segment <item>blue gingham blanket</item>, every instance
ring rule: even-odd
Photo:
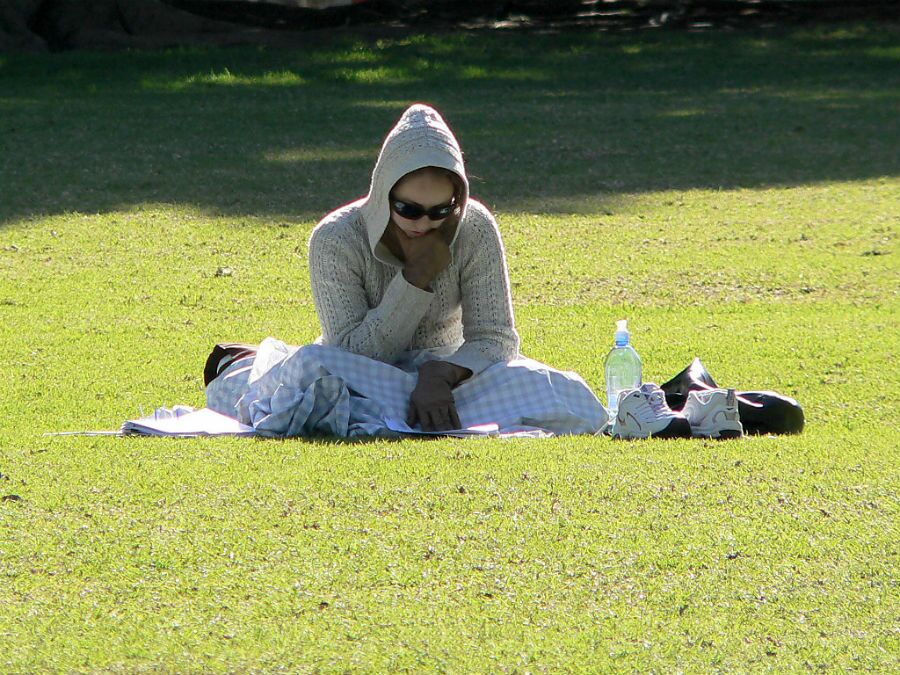
[[[258,434],[270,437],[310,436],[355,437],[397,437],[407,414],[410,396],[416,384],[418,365],[441,355],[430,351],[407,352],[396,364],[388,364],[334,347],[317,344],[295,347],[270,337],[262,342],[256,355],[234,361],[206,389],[207,407],[254,427]],[[523,356],[512,361],[496,363],[452,390],[462,427],[496,424],[500,434],[540,435],[593,434],[604,428],[608,418],[605,408],[579,375],[558,370]]]

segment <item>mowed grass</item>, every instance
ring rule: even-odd
[[[756,33],[526,34],[478,33],[363,41],[345,33],[307,50],[190,50],[155,53],[0,56],[0,518],[0,670],[7,672],[326,672],[893,671],[898,664],[897,232],[900,205],[900,57],[897,27],[864,25]],[[258,341],[269,335],[300,345],[318,336],[306,262],[306,237],[321,214],[364,193],[381,139],[407,104],[421,99],[442,109],[465,149],[474,194],[496,210],[505,242],[523,353],[577,373],[602,393],[602,363],[616,319],[627,317],[649,381],[665,381],[699,355],[721,385],[780,391],[800,400],[808,425],[800,436],[622,443],[603,438],[345,443],[322,440],[178,440],[44,436],[49,431],[110,428],[158,405],[203,405],[202,362],[215,341]]]

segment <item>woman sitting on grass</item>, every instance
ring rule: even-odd
[[[242,346],[219,346],[207,363],[208,405],[260,428],[278,418],[268,429],[274,436],[325,432],[340,435],[379,435],[397,415],[422,431],[442,431],[493,422],[501,429],[541,429],[557,433],[594,433],[606,423],[606,412],[582,379],[573,373],[563,373],[519,355],[505,257],[497,225],[489,209],[471,197],[458,141],[439,114],[428,106],[417,104],[406,110],[384,142],[372,176],[369,194],[328,214],[313,230],[308,247],[313,300],[323,332],[316,345],[293,349],[277,342],[277,356],[260,357]],[[315,404],[310,398],[326,399],[326,406]],[[301,407],[301,422],[293,418]]]

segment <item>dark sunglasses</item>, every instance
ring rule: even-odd
[[[399,215],[404,218],[412,220],[417,220],[426,215],[432,221],[437,221],[446,218],[451,214],[455,207],[455,198],[446,204],[438,205],[425,209],[422,205],[412,202],[407,202],[391,197],[391,208]]]

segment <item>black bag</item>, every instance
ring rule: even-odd
[[[241,343],[221,343],[214,346],[213,350],[207,358],[204,368],[204,386],[208,386],[212,380],[216,378],[230,363],[244,357],[248,356],[255,355],[257,351],[257,346]]]
[[[737,396],[739,415],[745,434],[792,434],[801,432],[804,426],[804,414],[802,408],[795,399],[770,391],[738,391]],[[689,366],[661,386],[668,405],[673,411],[681,410],[684,406],[690,391],[703,390],[719,388],[699,358],[695,358]]]

